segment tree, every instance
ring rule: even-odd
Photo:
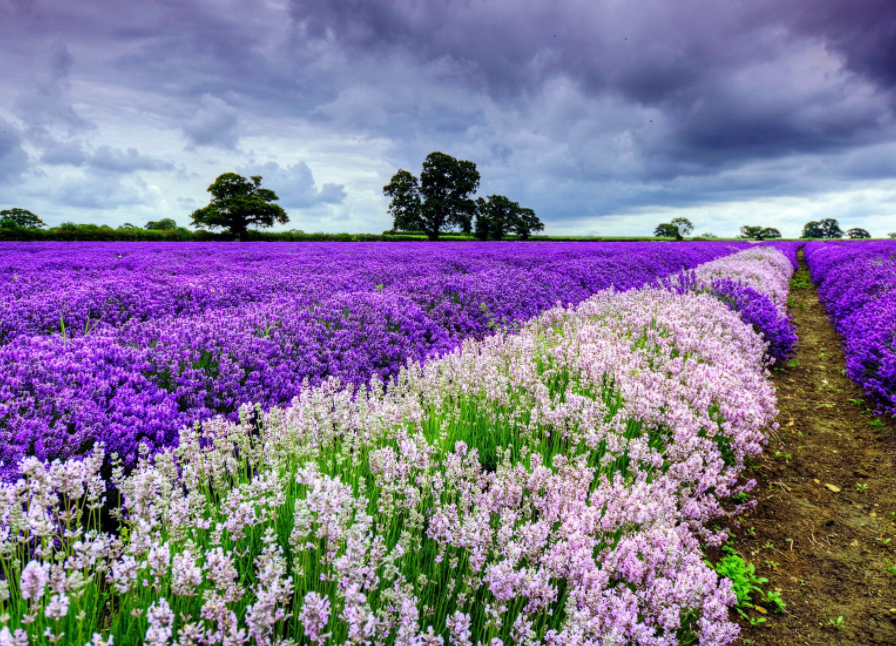
[[[437,240],[439,235],[453,228],[459,228],[468,234],[472,228],[472,221],[477,209],[476,203],[471,197],[479,186],[480,176],[473,162],[456,159],[442,152],[433,152],[426,157],[419,180],[409,172],[401,169],[393,176],[389,184],[383,187],[384,195],[393,198],[388,209],[394,220],[394,230],[422,230],[430,240]]]
[[[133,230],[138,228],[133,225],[133,224],[126,222],[118,227],[119,229],[126,230]]]
[[[478,239],[483,240],[490,238],[500,240],[511,232],[519,235],[521,239],[527,240],[533,230],[544,230],[544,225],[535,214],[534,210],[522,207],[518,204],[501,195],[490,195],[487,200],[480,197],[476,200],[477,210],[475,216],[475,234]]]
[[[805,225],[801,238],[838,239],[843,237],[843,233],[838,224],[837,220],[832,218],[827,218],[820,221],[811,221]]]
[[[887,234],[890,239],[896,239],[896,232],[892,232]]]
[[[670,223],[662,223],[655,228],[654,236],[661,237],[671,237],[681,241],[682,238],[677,227],[676,227]]]
[[[653,234],[659,237],[672,237],[679,241],[683,240],[683,236],[687,235],[693,231],[693,225],[688,218],[680,217],[671,220],[670,223],[665,223],[658,225]]]
[[[518,216],[512,228],[522,241],[528,240],[531,234],[536,231],[544,231],[544,224],[536,215],[533,209],[527,208],[520,208]]]
[[[37,216],[31,212],[27,210],[19,208],[14,208],[0,211],[0,227],[10,228],[14,228],[18,227],[35,229],[45,227],[45,223]]]
[[[748,239],[753,239],[759,241],[773,239],[779,239],[782,237],[780,231],[775,228],[756,226],[742,226],[738,237]]]
[[[869,239],[871,238],[870,234],[867,230],[860,228],[852,228],[847,231],[847,234],[850,239]]]
[[[681,240],[683,236],[690,234],[694,228],[690,220],[684,217],[678,217],[671,220],[672,225],[677,228],[679,234],[676,239]]]
[[[178,228],[176,223],[173,219],[169,218],[165,218],[158,221],[149,221],[144,227],[145,229],[150,230],[173,230]]]
[[[207,190],[213,195],[210,204],[193,212],[191,216],[193,225],[199,227],[226,228],[243,240],[249,227],[270,227],[277,223],[284,224],[290,221],[283,208],[273,202],[280,200],[273,190],[260,188],[262,176],[252,176],[248,179],[234,173],[221,174]]]

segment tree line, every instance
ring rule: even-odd
[[[827,218],[819,221],[812,221],[805,224],[800,239],[841,239],[845,236],[851,239],[871,239],[871,234],[863,228],[851,228],[844,233],[836,219]],[[680,217],[672,220],[668,223],[660,223],[654,231],[654,235],[660,237],[670,237],[680,241],[693,231],[693,225],[688,218]],[[739,238],[761,241],[779,239],[783,237],[777,228],[763,226],[745,225],[740,228]],[[717,237],[710,233],[700,234],[701,239],[713,239]],[[896,232],[886,234],[889,238],[896,239]]]

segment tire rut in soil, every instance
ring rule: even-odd
[[[763,589],[780,591],[788,609],[784,614],[750,610],[749,615],[767,620],[755,626],[738,617],[743,630],[738,643],[765,646],[817,644],[896,645],[896,575],[886,572],[896,561],[896,426],[892,417],[874,416],[861,388],[846,376],[842,344],[826,314],[814,287],[793,288],[790,303],[799,338],[799,350],[793,362],[771,374],[779,398],[779,430],[769,438],[769,445],[746,475],[758,481],[752,493],[758,505],[742,518],[741,527],[735,531],[730,544],[768,580]],[[806,269],[800,252],[801,272]]]

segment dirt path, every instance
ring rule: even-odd
[[[841,343],[818,300],[814,287],[793,287],[791,307],[801,344],[797,357],[786,369],[772,373],[781,408],[778,437],[773,437],[765,454],[755,462],[752,476],[759,482],[752,495],[759,501],[754,511],[746,516],[731,545],[767,579],[766,590],[779,589],[787,606],[786,614],[767,613],[766,622],[753,627],[744,619],[740,643],[764,646],[816,644],[896,645],[896,567],[891,574],[886,569],[896,563],[896,426],[892,419],[878,418],[869,412],[860,388],[843,374],[845,366]],[[758,611],[749,611],[755,618],[763,615]]]

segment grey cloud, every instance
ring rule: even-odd
[[[73,107],[70,96],[70,79],[74,60],[67,47],[59,41],[52,45],[50,61],[50,78],[19,94],[15,104],[16,114],[28,127],[29,135],[41,140],[48,138],[48,131],[59,127],[70,135],[95,128],[95,124],[79,115]]]
[[[200,106],[187,121],[183,126],[182,130],[189,140],[191,147],[202,146],[210,146],[231,149],[237,148],[238,136],[236,132],[239,116],[239,110],[225,101],[209,94],[205,94],[201,97]]]
[[[240,173],[246,175],[261,175],[263,179],[262,185],[275,191],[279,198],[279,203],[285,208],[307,208],[324,204],[341,204],[347,195],[343,184],[326,183],[318,188],[311,170],[305,162],[300,162],[290,165],[281,167],[278,163],[271,161],[259,166],[251,166],[240,169]]]
[[[90,166],[101,170],[118,173],[129,173],[140,170],[170,170],[174,168],[172,163],[142,155],[134,148],[129,148],[125,151],[112,148],[106,144],[97,148],[89,159]]]
[[[14,125],[0,117],[0,185],[18,177],[28,168],[29,158],[22,146],[23,142],[22,134]]]

